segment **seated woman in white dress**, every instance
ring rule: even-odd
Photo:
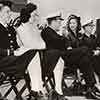
[[[20,47],[16,52],[15,50],[15,54],[17,55],[20,55],[27,51],[31,49],[38,50],[45,49],[45,44],[40,35],[40,31],[38,29],[37,25],[39,14],[38,16],[37,10],[37,6],[34,4],[30,3],[26,5],[26,7],[21,10],[20,15],[20,22],[21,20],[20,26],[16,29],[17,31],[17,40]],[[40,91],[44,92],[43,91],[43,89],[42,84],[43,86],[41,75],[41,71],[40,60],[38,52],[37,51],[34,57],[30,63],[28,67],[29,72],[31,80],[31,82],[32,90],[35,92],[31,92],[35,97],[37,92],[38,93]]]

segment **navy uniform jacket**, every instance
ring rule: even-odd
[[[16,34],[13,32],[15,32],[13,28],[11,27],[9,27],[5,28],[1,23],[0,26],[0,48],[7,49],[11,49],[11,48],[15,50],[15,49],[19,48],[16,46],[18,46],[16,40]]]
[[[67,46],[66,44],[68,41],[65,37],[58,35],[57,32],[52,29],[53,28],[48,27],[46,28],[42,31],[41,35],[44,40],[46,44],[46,48],[48,49],[52,49],[65,50],[69,44]]]
[[[0,58],[1,58],[5,56],[7,56],[7,49],[12,50],[12,51],[18,48],[18,45],[16,41],[16,35],[14,29],[11,27],[9,27],[5,28],[1,23],[0,26]]]
[[[14,34],[14,29],[10,27],[6,28],[1,24],[0,25],[0,58],[5,57],[3,56],[7,56],[7,49],[12,50],[14,50],[18,48],[18,45],[16,41],[16,34]],[[12,29],[13,29],[13,30],[12,31]]]
[[[89,37],[84,33],[82,37],[80,45],[86,46],[91,50],[95,50],[97,45],[96,43],[97,43],[95,35],[90,35],[90,37]]]
[[[48,27],[46,28],[42,31],[41,35],[46,44],[46,48],[49,49],[53,49],[64,50],[65,49],[66,39],[66,38],[61,36],[56,33],[57,32],[52,29],[53,28]]]

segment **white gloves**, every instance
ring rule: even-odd
[[[19,56],[23,54],[27,51],[31,49],[32,48],[28,48],[22,47],[20,48],[15,51],[14,50],[14,55],[17,56]]]
[[[94,51],[94,56],[98,56],[100,54],[100,50],[94,50],[93,53]]]
[[[71,50],[73,48],[69,46],[67,49],[67,50]]]

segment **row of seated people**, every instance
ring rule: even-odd
[[[100,52],[99,53],[98,46],[99,42],[97,41],[100,39],[96,39],[96,37],[95,35],[91,35],[91,33],[93,30],[94,25],[92,21],[84,25],[83,28],[85,31],[85,33],[83,34],[80,32],[81,28],[80,17],[78,17],[75,15],[70,15],[68,19],[67,26],[67,32],[68,30],[67,36],[65,33],[64,35],[66,36],[59,36],[57,33],[58,29],[59,31],[57,24],[60,24],[60,21],[57,21],[58,19],[61,20],[63,19],[58,17],[61,15],[57,16],[56,14],[55,18],[53,15],[53,17],[49,16],[47,19],[49,26],[42,31],[41,35],[43,38],[46,44],[48,50],[46,51],[48,54],[49,55],[54,55],[51,58],[47,57],[44,58],[48,58],[48,63],[52,63],[54,64],[54,59],[52,59],[53,61],[50,59],[55,57],[55,60],[58,55],[58,57],[60,56],[65,62],[67,67],[68,66],[73,66],[80,69],[80,70],[83,74],[84,79],[85,79],[87,91],[86,96],[87,98],[96,95],[95,93],[96,92],[97,92],[97,86],[95,85],[96,81],[94,72],[99,73],[99,56],[98,56]],[[53,21],[56,21],[56,25],[52,24],[55,22]],[[94,93],[93,92],[95,89],[96,91]],[[53,69],[50,69],[53,71],[54,67]],[[47,56],[46,53],[45,56]],[[98,24],[97,26],[99,27]],[[56,50],[58,51],[55,51]],[[99,96],[98,97],[99,99]]]
[[[99,91],[97,90],[98,86],[96,85],[96,81],[100,81],[96,80],[96,77],[94,73],[99,74],[99,56],[100,58],[99,53],[100,55],[99,46],[99,31],[97,32],[99,26],[98,24],[99,20],[97,20],[97,28],[95,34],[97,34],[96,36],[91,34],[93,30],[94,25],[92,21],[83,25],[83,30],[84,28],[85,32],[83,35],[80,31],[81,29],[80,17],[78,17],[75,15],[70,15],[68,19],[67,26],[67,30],[68,32],[66,36],[66,33],[64,37],[57,34],[58,28],[57,24],[60,24],[60,21],[58,21],[63,19],[58,16],[54,17],[51,18],[51,17],[47,19],[49,26],[42,31],[41,35],[43,38],[45,42],[48,49],[46,52],[48,53],[48,55],[55,55],[52,58],[53,61],[51,61],[51,58],[45,57],[48,58],[49,63],[54,61],[54,59],[53,59],[55,56],[62,57],[62,58],[65,62],[66,66],[68,66],[73,68],[72,66],[76,67],[76,69],[79,68],[82,73],[86,83],[86,97],[89,98],[91,97],[92,99],[95,95],[98,99],[99,98],[99,94],[98,97],[95,92]],[[56,25],[52,24],[55,23],[56,23]],[[97,35],[97,39],[96,37]],[[51,70],[53,70],[52,68]],[[54,22],[55,21],[57,22]],[[55,51],[56,50],[58,51]],[[54,51],[54,54],[53,53]]]
[[[98,32],[99,26],[99,19],[97,19],[96,26],[93,21],[94,20],[87,20],[82,26],[82,28],[85,30],[82,32],[83,31],[79,32],[78,37],[79,35],[78,46],[80,47],[82,46],[88,48],[87,52],[91,57],[91,63],[94,65],[92,65],[94,72],[98,75],[100,74],[99,71],[99,52],[100,54],[99,47],[99,30]],[[70,67],[66,61],[65,64],[64,74],[63,83],[63,89],[65,94],[73,95],[77,94],[75,95],[81,95],[82,93],[85,89],[84,85],[83,86],[81,85],[86,83],[83,82],[84,77],[84,75],[78,70],[81,68],[77,67],[79,66],[73,65]],[[74,43],[77,42],[73,40],[75,39],[71,36],[71,34],[69,34],[65,31],[63,34],[63,36],[69,39]],[[69,79],[73,80],[74,78],[74,80],[70,86],[67,86],[66,82],[65,81],[68,76],[68,81]],[[96,80],[98,85],[99,85],[99,79]],[[65,93],[69,90],[71,91],[69,93]],[[75,34],[72,34],[75,38],[76,37]],[[74,46],[75,46],[75,44],[71,44]],[[95,74],[95,78],[97,77]],[[72,45],[71,48],[69,49],[72,49]],[[75,27],[75,25],[72,26]],[[96,30],[93,29],[97,28],[96,29]],[[64,88],[67,87],[67,89]],[[74,16],[73,14],[72,16]],[[81,77],[82,75],[83,77]],[[68,29],[68,26],[67,27]],[[73,76],[74,75],[76,76]],[[72,77],[69,77],[70,76]]]

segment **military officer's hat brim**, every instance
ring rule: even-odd
[[[57,12],[58,13],[53,13],[48,15],[46,18],[48,21],[48,19],[52,19],[55,18],[60,20],[64,20],[61,15],[61,13]]]
[[[92,19],[88,20],[84,23],[83,23],[82,27],[85,28],[87,26],[95,26],[95,25]]]

